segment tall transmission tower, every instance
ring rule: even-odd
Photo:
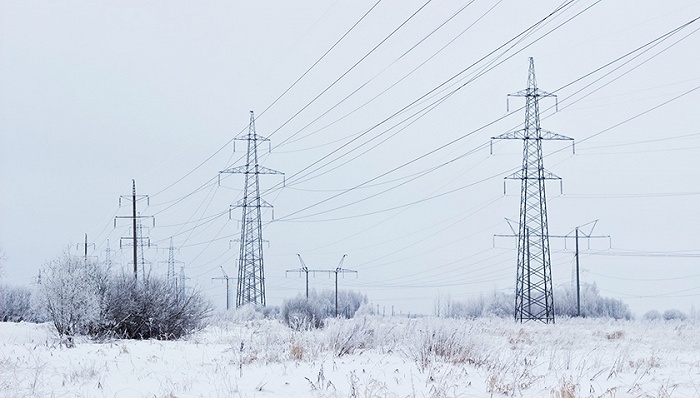
[[[236,140],[247,141],[246,165],[229,168],[219,173],[244,174],[245,180],[243,198],[231,207],[242,207],[242,220],[240,238],[240,253],[239,257],[236,300],[236,307],[250,303],[257,305],[265,306],[265,285],[263,255],[262,222],[262,207],[270,208],[273,206],[261,198],[259,180],[260,174],[284,174],[280,172],[258,165],[258,144],[269,139],[256,134],[254,114],[251,110],[248,134],[242,137],[237,137]]]
[[[537,320],[547,323],[554,323],[554,307],[545,186],[545,180],[552,179],[561,180],[561,178],[544,169],[543,163],[542,140],[572,140],[572,138],[540,129],[539,100],[543,97],[556,97],[554,95],[538,89],[535,74],[533,58],[529,58],[528,88],[507,96],[526,97],[524,128],[497,136],[491,139],[517,139],[523,141],[522,169],[504,178],[521,180],[521,194],[518,236],[518,250],[515,297],[515,321]]]

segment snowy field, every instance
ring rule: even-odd
[[[322,330],[294,331],[277,321],[264,319],[215,321],[203,330],[182,341],[133,341],[119,340],[100,343],[80,339],[74,349],[59,346],[49,324],[0,323],[0,397],[415,397],[687,397],[700,396],[700,325],[690,322],[590,320],[586,319],[558,320],[556,325],[516,324],[511,320],[495,319],[463,320],[359,317],[351,320],[330,320]]]

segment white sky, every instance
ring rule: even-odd
[[[700,266],[697,257],[680,257],[679,253],[700,254],[697,229],[700,182],[695,176],[700,148],[699,113],[693,110],[700,99],[700,66],[698,22],[595,73],[588,74],[700,16],[700,4],[695,1],[574,1],[527,37],[496,50],[564,3],[477,0],[470,2],[431,1],[386,41],[381,42],[423,5],[423,1],[381,2],[305,76],[305,72],[371,8],[375,1],[331,2],[318,1],[206,2],[3,1],[0,6],[0,242],[6,256],[3,282],[26,285],[46,262],[82,242],[85,232],[97,249],[91,254],[103,258],[108,239],[120,268],[130,257],[128,249],[119,252],[119,238],[129,233],[124,219],[113,229],[114,215],[129,215],[129,207],[118,208],[119,195],[128,195],[135,177],[139,194],[150,195],[150,207],[140,204],[140,213],[157,217],[149,236],[159,247],[146,252],[155,273],[165,273],[166,248],[172,235],[189,278],[223,306],[225,286],[212,277],[236,274],[237,247],[228,242],[238,237],[240,209],[229,222],[227,208],[241,196],[242,176],[215,179],[219,170],[242,164],[243,146],[227,143],[247,128],[250,109],[257,113],[257,133],[271,138],[272,152],[260,151],[263,165],[286,173],[286,187],[280,189],[280,177],[263,176],[264,198],[275,205],[275,221],[264,228],[268,304],[274,304],[303,291],[303,278],[283,272],[298,267],[297,252],[310,268],[334,268],[345,253],[345,267],[360,273],[341,280],[341,286],[365,292],[373,303],[400,311],[430,313],[437,295],[461,299],[498,290],[512,291],[515,278],[515,241],[500,238],[493,247],[493,235],[510,231],[503,218],[518,219],[518,183],[510,180],[503,196],[503,177],[520,167],[521,142],[495,141],[490,155],[489,138],[523,125],[522,99],[510,99],[510,116],[506,111],[506,94],[526,88],[528,57],[535,57],[539,88],[559,95],[559,113],[553,113],[553,102],[542,102],[543,128],[576,138],[576,155],[566,143],[545,142],[545,167],[563,178],[564,195],[555,181],[548,185],[550,234],[567,234],[575,227],[599,218],[594,234],[612,235],[612,250],[604,240],[591,241],[591,249],[582,254],[583,281],[596,282],[604,295],[624,299],[639,316],[648,309],[700,307]],[[554,285],[569,285],[573,261],[573,242],[551,241]],[[467,68],[448,84],[461,89],[437,104],[444,90],[361,135]],[[316,274],[311,287],[332,288],[332,279]],[[303,78],[275,102],[303,74]]]

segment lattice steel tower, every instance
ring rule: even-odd
[[[521,180],[521,196],[519,222],[515,309],[515,320],[538,320],[547,323],[554,322],[554,308],[545,185],[545,180],[550,179],[562,180],[557,176],[543,168],[542,140],[573,140],[568,137],[540,129],[539,101],[540,97],[554,97],[554,95],[538,89],[535,76],[534,59],[529,58],[528,88],[508,96],[526,97],[524,129],[505,133],[492,139],[517,139],[523,141],[522,169],[504,178]]]
[[[259,165],[257,148],[260,142],[269,141],[268,139],[256,134],[254,114],[251,110],[249,127],[247,135],[235,139],[247,141],[246,165],[227,169],[219,173],[236,173],[245,175],[245,181],[243,198],[231,207],[242,207],[242,219],[240,239],[240,251],[238,269],[236,307],[249,303],[263,306],[266,304],[265,297],[265,284],[263,258],[262,220],[261,208],[266,207],[273,207],[260,197],[259,174],[283,174],[279,172]]]

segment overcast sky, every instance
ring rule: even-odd
[[[240,210],[227,211],[241,196],[242,176],[217,177],[219,170],[243,164],[244,146],[230,141],[247,129],[250,111],[255,110],[257,133],[270,138],[270,146],[260,146],[261,163],[286,175],[261,177],[264,198],[276,207],[265,215],[265,268],[268,304],[276,304],[303,291],[303,279],[284,270],[298,268],[297,252],[311,269],[332,269],[346,253],[345,267],[359,272],[340,280],[341,286],[364,292],[374,304],[399,311],[430,313],[437,296],[461,300],[496,291],[513,292],[516,268],[515,240],[492,236],[511,233],[505,218],[518,220],[519,182],[502,180],[521,165],[522,141],[489,141],[491,137],[523,126],[522,99],[505,96],[526,87],[528,57],[534,57],[539,88],[558,95],[558,113],[553,99],[542,100],[542,128],[576,138],[575,155],[569,142],[544,142],[545,167],[563,178],[563,195],[557,182],[547,184],[550,234],[565,235],[576,227],[599,219],[593,234],[613,237],[582,243],[582,281],[596,283],[604,295],[624,299],[638,316],[651,309],[700,307],[699,160],[700,148],[700,52],[699,22],[700,4],[695,0],[649,1],[364,1],[222,1],[196,2],[9,1],[0,2],[0,243],[6,257],[3,283],[30,284],[42,266],[68,248],[75,253],[87,232],[91,255],[103,260],[109,244],[117,270],[126,268],[131,252],[120,249],[120,237],[129,235],[128,223],[113,217],[130,214],[129,206],[119,207],[119,195],[129,195],[133,178],[139,194],[150,195],[150,206],[139,202],[140,214],[155,216],[155,227],[148,231],[154,246],[146,252],[154,273],[163,275],[171,236],[191,285],[202,288],[219,306],[224,305],[225,285],[213,277],[236,274]],[[551,239],[554,285],[571,284],[574,241]],[[333,288],[332,279],[318,273],[310,282],[316,289]]]

